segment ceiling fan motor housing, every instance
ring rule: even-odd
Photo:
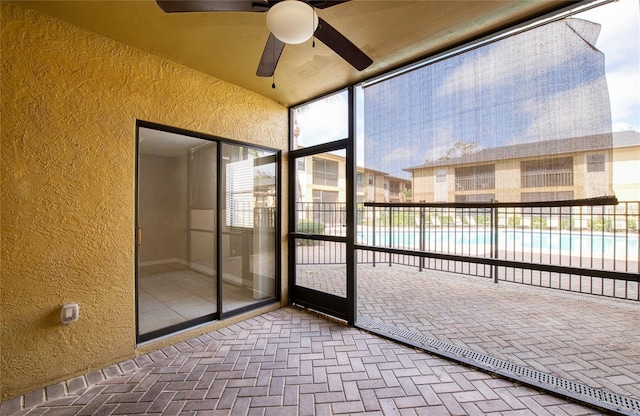
[[[281,41],[288,44],[299,44],[309,40],[316,30],[318,25],[318,17],[314,9],[308,4],[302,1],[296,0],[283,0],[272,6],[267,13],[266,22],[269,29],[274,36]]]

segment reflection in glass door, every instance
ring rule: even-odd
[[[215,234],[216,202],[216,142],[140,127],[139,132],[138,180],[138,234],[137,238],[138,270],[138,332],[141,338],[153,338],[166,332],[171,332],[187,323],[210,320],[217,311],[215,260],[216,245]]]
[[[221,147],[222,159],[222,193],[221,238],[222,299],[223,315],[231,310],[239,311],[257,302],[275,297],[276,245],[276,178],[277,166],[275,153],[233,144],[223,143]]]

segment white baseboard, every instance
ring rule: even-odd
[[[171,258],[167,259],[155,260],[151,261],[141,262],[138,263],[138,267],[144,267],[158,265],[174,263],[178,263],[183,265],[185,266],[189,266],[188,262],[182,259],[176,258]]]

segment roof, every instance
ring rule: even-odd
[[[529,158],[540,156],[550,156],[590,151],[605,150],[622,147],[640,146],[640,133],[635,131],[626,131],[609,134],[603,134],[527,143],[514,145],[483,149],[474,153],[455,158],[432,161],[427,161],[426,164],[402,169],[409,172],[418,169],[442,166],[485,163],[499,160]]]
[[[628,131],[617,132],[613,133],[613,148],[620,148],[627,147],[640,146],[640,132],[630,130]]]

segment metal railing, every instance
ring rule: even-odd
[[[492,177],[456,177],[455,182],[456,191],[486,190],[491,189],[495,189],[495,179],[492,175]]]
[[[521,173],[521,188],[544,187],[573,186],[573,171],[562,171],[560,172],[532,173]]]
[[[483,204],[359,204],[357,212],[356,245],[359,263],[412,265],[419,268],[449,271],[530,285],[640,301],[640,231],[640,202],[622,202],[616,205],[591,206],[571,205],[538,206]],[[332,235],[344,235],[344,204],[312,206],[303,204],[305,216],[339,221],[323,223],[325,233]],[[344,248],[332,247],[333,242],[322,242],[298,261],[307,264],[329,264],[342,262]],[[341,212],[332,215],[328,213],[331,208]],[[333,258],[332,251],[342,253]],[[317,254],[326,249],[325,255]]]
[[[305,223],[313,223],[320,224],[325,231],[331,235],[345,235],[340,233],[344,232],[346,225],[346,203],[334,202],[296,202],[296,215],[298,224]]]

